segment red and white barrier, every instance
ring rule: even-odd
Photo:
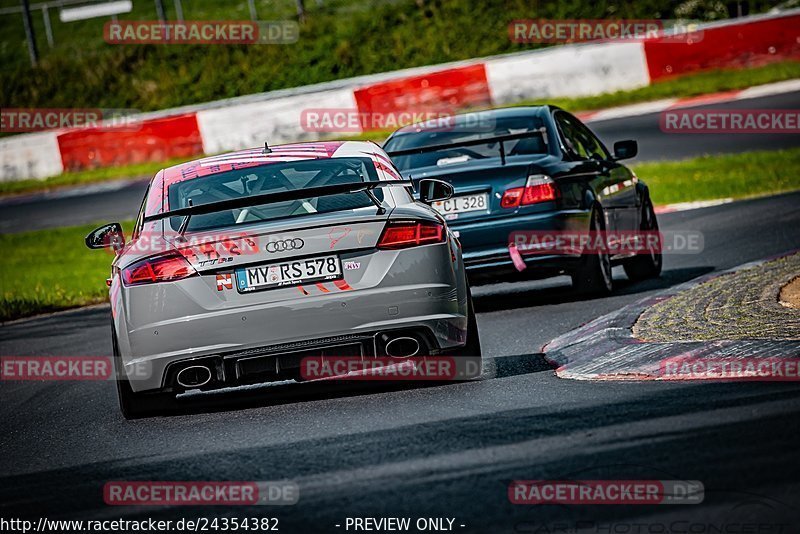
[[[208,155],[262,145],[266,140],[271,144],[297,141],[316,140],[320,135],[305,131],[301,126],[301,112],[308,107],[325,108],[356,108],[353,90],[348,88],[298,95],[263,101],[228,106],[215,109],[201,110],[197,112],[197,121],[202,138],[203,151]]]
[[[203,153],[203,144],[195,113],[189,113],[148,120],[117,128],[104,128],[96,127],[79,129],[65,132],[58,135],[58,143],[64,170],[74,171],[88,168],[107,167],[194,156]]]
[[[498,105],[512,103],[525,99],[544,99],[554,97],[575,97],[588,96],[617,91],[634,89],[649,85],[649,80],[643,47],[641,42],[621,42],[572,45],[561,46],[528,53],[491,58],[485,61],[493,104]]]
[[[14,181],[32,178],[43,178],[61,174],[64,170],[56,132],[48,131],[49,132],[32,133],[13,136],[0,139],[0,181]]]
[[[644,49],[650,80],[655,81],[670,77],[709,69],[730,68],[759,65],[787,58],[800,58],[800,13],[796,10],[776,15],[766,15],[750,17],[743,23],[729,21],[701,26],[703,33],[702,39],[691,44],[677,45],[662,39],[649,39],[644,42]]]
[[[492,99],[484,62],[470,65],[460,66],[376,83],[355,89],[354,94],[359,112],[364,114],[377,113],[383,114],[409,112],[420,109],[445,108],[456,109],[491,105]]]
[[[94,128],[26,134],[0,139],[0,181],[50,177],[66,171],[217,153],[270,143],[318,139],[325,133],[305,130],[301,120],[303,109],[354,109],[360,114],[394,114],[428,108],[451,109],[507,104],[524,99],[586,96],[647,86],[655,80],[715,68],[735,68],[800,57],[800,10],[795,10],[703,25],[703,38],[695,42],[676,43],[674,38],[655,37],[639,42],[600,42],[568,45],[513,54],[349,79],[296,90],[275,92],[144,115],[138,128]],[[640,113],[649,110],[653,104],[641,104]]]

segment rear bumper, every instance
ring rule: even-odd
[[[457,231],[462,245],[465,268],[471,280],[489,281],[494,278],[515,277],[529,278],[554,276],[574,268],[581,257],[576,255],[562,255],[526,254],[522,257],[526,268],[521,272],[516,268],[509,252],[510,237],[514,232],[543,231],[551,232],[585,230],[589,223],[589,213],[581,210],[560,210],[536,213],[528,215],[517,215],[496,219],[464,224],[451,224],[452,230]]]
[[[580,256],[525,256],[523,259],[525,263],[525,270],[519,271],[511,259],[507,248],[504,248],[501,255],[489,258],[482,258],[467,266],[467,272],[470,282],[474,284],[483,284],[517,280],[540,279],[566,274],[577,268]]]
[[[419,344],[419,350],[413,356],[435,355],[441,352],[438,334],[427,325],[414,325],[406,328],[393,327],[377,331],[263,347],[190,359],[181,359],[169,362],[163,374],[163,381],[159,388],[163,391],[178,393],[191,389],[209,390],[282,380],[321,378],[313,372],[314,364],[335,366],[338,362],[356,360],[367,363],[371,360],[392,360],[387,353],[387,342],[393,339],[414,338]],[[200,365],[209,370],[210,379],[199,387],[189,387],[179,379],[182,370]],[[452,331],[448,337],[465,339],[466,331]],[[454,328],[451,323],[447,323],[449,328]]]
[[[189,348],[178,352],[158,354],[136,358],[123,358],[132,389],[136,392],[174,387],[174,382],[170,375],[170,367],[211,360],[223,370],[219,376],[225,384],[213,384],[219,387],[254,382],[248,379],[254,375],[264,374],[265,380],[254,380],[263,381],[294,378],[292,373],[298,365],[295,356],[308,350],[315,354],[317,350],[325,350],[326,355],[354,355],[350,347],[356,343],[363,347],[361,354],[365,357],[379,355],[381,351],[376,340],[379,335],[386,333],[405,334],[412,331],[418,337],[428,340],[427,351],[433,354],[438,351],[463,345],[466,338],[467,322],[466,309],[463,314],[455,310],[414,307],[406,305],[410,312],[407,317],[367,322],[357,326],[337,329],[332,326],[308,330],[324,331],[330,335],[326,337],[297,337],[288,342],[272,344],[263,344],[271,336],[264,336],[260,343],[236,347],[232,344]],[[303,322],[332,325],[336,323],[327,314],[304,314]],[[243,372],[238,366],[243,359],[261,360],[253,363],[264,368],[264,373]],[[263,326],[268,313],[263,312],[252,316],[247,319]],[[385,305],[373,307],[375,314],[382,312],[386,316]],[[220,329],[230,328],[229,324],[219,324]],[[413,298],[417,291],[409,292],[409,298]]]
[[[236,296],[237,305],[232,305],[206,286],[214,282],[214,276],[194,277],[177,282],[126,288],[125,302],[117,314],[116,325],[120,354],[133,390],[137,392],[169,387],[168,370],[174,364],[211,357],[221,362],[235,361],[241,358],[279,352],[291,352],[296,347],[326,347],[342,338],[366,340],[386,331],[409,328],[428,337],[431,352],[463,345],[467,325],[466,282],[460,257],[453,263],[449,243],[381,253],[360,271],[347,278],[349,289],[335,289],[333,284],[327,284],[327,293],[316,287],[279,289],[249,294],[243,300]],[[237,374],[226,371],[226,380]],[[370,279],[379,282],[369,286]]]

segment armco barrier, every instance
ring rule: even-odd
[[[653,39],[645,41],[644,49],[650,80],[658,80],[663,78],[716,68],[729,68],[762,64],[788,58],[800,58],[800,14],[777,17],[757,17],[744,24],[729,22],[704,27],[702,39],[696,42],[678,45],[663,39]]]
[[[303,131],[301,124],[301,112],[308,107],[325,108],[341,108],[356,109],[352,88],[316,92],[311,94],[294,95],[266,101],[237,104],[216,109],[201,110],[197,112],[197,120],[202,137],[205,154],[212,154],[261,145],[268,140],[270,144],[276,144],[293,141],[314,140],[320,138],[318,133]]]
[[[457,109],[491,105],[492,101],[484,64],[478,64],[452,68],[444,70],[382,82],[359,88],[354,91],[358,112],[362,114],[386,114],[408,112],[423,109]]]
[[[655,38],[640,42],[600,42],[569,45],[441,65],[359,77],[309,87],[278,91],[147,114],[138,131],[91,129],[18,135],[0,140],[0,180],[43,178],[71,170],[215,153],[261,145],[265,140],[271,143],[316,139],[325,134],[303,130],[301,122],[302,111],[311,108],[353,109],[361,113],[392,113],[424,108],[451,108],[506,104],[523,99],[582,96],[641,87],[665,77],[713,68],[745,66],[788,58],[800,58],[800,8],[773,14],[756,16],[700,26],[704,37],[696,42],[676,43],[674,39]]]
[[[61,174],[64,170],[60,153],[56,132],[39,132],[12,136],[0,139],[0,181],[13,181],[31,178],[42,178]]]
[[[203,154],[203,144],[194,113],[144,121],[138,124],[107,128],[92,127],[64,132],[58,135],[58,142],[64,169],[73,171],[82,169],[161,161],[173,158],[189,157]]]
[[[526,53],[495,57],[485,60],[488,81],[493,103],[498,105],[516,102],[523,99],[588,96],[621,90],[635,89],[650,84],[641,42],[626,42],[622,43],[600,43],[569,45],[539,50],[534,53]]]

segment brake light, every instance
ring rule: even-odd
[[[180,280],[197,274],[196,270],[192,266],[183,256],[178,253],[170,253],[168,254],[144,259],[134,263],[122,270],[122,277],[126,286],[140,285],[160,282]]]
[[[556,200],[560,195],[559,189],[551,178],[545,175],[530,175],[527,180],[525,187],[514,188],[506,190],[501,200],[501,207],[506,208],[513,208],[523,205],[529,205],[543,202]]]
[[[525,187],[520,187],[516,188],[513,188],[505,191],[501,200],[501,208],[513,208],[519,206],[524,192]]]
[[[386,226],[376,248],[383,249],[398,249],[436,243],[441,243],[445,241],[444,225],[432,222],[414,221],[407,221],[398,223],[391,223]]]

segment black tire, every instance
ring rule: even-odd
[[[168,410],[174,402],[174,395],[159,392],[151,393],[137,393],[132,390],[129,380],[124,370],[118,348],[116,335],[112,328],[113,358],[120,411],[125,419],[129,420],[159,415]]]
[[[578,267],[571,275],[574,289],[582,294],[603,296],[611,293],[613,288],[612,266],[607,252],[596,252],[590,251],[582,254]],[[591,214],[590,232],[605,230],[602,209],[596,205]]]
[[[480,366],[478,376],[470,376],[467,381],[480,378],[482,371],[482,352],[476,316],[472,299],[471,292],[468,287],[467,292],[468,314],[467,336],[466,343],[461,347],[443,352],[444,355],[458,358],[471,359],[475,359]]]
[[[659,276],[662,270],[663,259],[662,254],[651,250],[649,253],[638,254],[634,257],[624,261],[623,265],[626,275],[630,280],[635,282],[657,277]],[[640,226],[640,230],[646,232],[658,232],[658,224],[652,203],[648,196],[643,203],[642,208],[642,217]]]

